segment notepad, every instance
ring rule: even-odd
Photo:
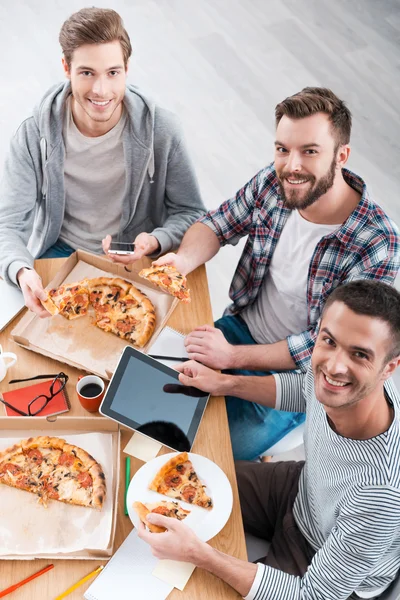
[[[148,598],[152,600],[165,600],[174,588],[151,574],[159,561],[153,556],[149,545],[138,537],[136,528],[129,535],[96,579],[84,594],[85,600],[109,600],[113,598]]]
[[[20,388],[15,390],[9,391],[2,394],[4,400],[11,405],[28,414],[28,405],[31,400],[42,394],[50,397],[50,389],[53,379]],[[70,410],[70,404],[67,393],[65,388],[54,396],[43,410],[36,415],[41,417],[61,414]],[[21,416],[19,413],[4,405],[7,416]],[[61,387],[62,383],[58,380],[55,384],[54,392]]]
[[[153,354],[178,357],[188,357],[184,342],[186,336],[183,334],[167,326],[166,325],[148,351],[149,356]],[[159,359],[160,362],[168,366],[172,366],[181,362],[181,361],[173,360]]]

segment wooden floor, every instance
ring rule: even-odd
[[[348,165],[365,178],[373,190],[375,197],[400,224],[398,192],[400,177],[400,0],[232,0],[138,0],[105,2],[101,0],[95,6],[112,7],[123,15],[135,51],[130,68],[129,80],[151,92],[158,102],[178,113],[182,120],[193,156],[207,207],[215,207],[232,194],[272,158],[274,131],[274,106],[282,99],[308,85],[328,86],[347,101],[354,117],[353,152]],[[49,86],[63,78],[58,33],[63,21],[73,12],[88,4],[77,0],[15,0],[0,2],[0,172],[10,137],[21,120],[30,114],[32,106]],[[239,246],[222,250],[209,266],[214,317],[219,316],[227,302],[230,278],[241,250]]]

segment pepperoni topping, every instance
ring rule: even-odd
[[[27,453],[28,457],[36,464],[40,466],[43,460],[43,456],[39,450],[37,449],[32,449]]]
[[[89,473],[85,472],[80,472],[76,480],[80,483],[81,487],[86,488],[90,487],[93,485],[93,481],[91,476]]]
[[[90,293],[89,300],[90,298],[90,303],[94,304],[99,302],[100,301],[100,297],[97,292],[93,291],[95,292]]]
[[[183,499],[187,502],[192,503],[195,498],[196,494],[196,489],[195,487],[191,485],[187,485],[180,492]]]
[[[87,298],[86,294],[80,294],[75,296],[74,300],[76,304],[82,304],[86,303],[87,299]]]
[[[159,506],[155,508],[150,512],[160,514],[164,516],[170,516],[170,511],[167,507],[163,506]]]
[[[19,466],[12,463],[6,463],[1,469],[1,473],[5,473],[9,472],[13,475],[15,475],[20,472],[21,472],[21,468]]]
[[[17,479],[16,484],[17,487],[25,489],[28,487],[29,480],[28,476],[24,475],[23,475]]]
[[[46,485],[46,493],[48,498],[57,500],[59,499],[59,495],[58,491],[53,488],[51,484],[50,483],[47,487]]]
[[[68,467],[74,466],[73,465],[75,461],[75,457],[73,454],[67,453],[62,453],[59,458],[58,463],[60,465],[62,465]]]
[[[123,320],[118,320],[116,323],[116,328],[120,331],[124,333],[126,333],[131,332],[139,321],[138,321],[132,317],[128,317],[127,319]]]
[[[49,295],[52,297],[56,296],[57,295],[62,295],[64,292],[64,287],[59,287],[58,289],[56,288],[49,291]]]
[[[164,482],[167,487],[171,487],[173,488],[177,487],[182,484],[182,479],[177,473],[173,471],[166,476]]]
[[[110,309],[110,305],[108,304],[97,304],[96,307],[96,311],[99,313],[107,313]]]
[[[171,278],[167,275],[163,274],[165,275],[160,275],[160,280],[164,285],[168,287],[170,286],[172,282]]]

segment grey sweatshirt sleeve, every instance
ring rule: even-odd
[[[206,210],[201,197],[198,183],[192,162],[182,136],[176,145],[172,150],[168,162],[165,195],[165,205],[168,212],[168,216],[162,227],[157,227],[150,233],[158,239],[161,247],[159,254],[164,254],[169,251],[178,248],[186,231],[194,222],[205,214]]]
[[[27,248],[28,241],[32,231],[35,206],[37,199],[37,184],[33,161],[26,142],[26,126],[24,121],[11,141],[11,146],[5,163],[4,172],[0,186],[0,274],[7,282],[16,285],[16,276],[19,269],[25,266],[33,268],[34,259]]]

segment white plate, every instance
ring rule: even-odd
[[[184,521],[196,534],[202,541],[207,541],[214,537],[225,525],[228,520],[232,510],[233,498],[231,486],[227,477],[220,467],[210,460],[200,455],[188,453],[189,458],[192,462],[194,468],[200,479],[206,486],[206,493],[213,499],[213,507],[210,511],[179,500],[179,503],[184,509],[192,511]],[[157,473],[166,462],[179,453],[174,452],[156,457],[142,466],[133,477],[130,483],[127,494],[127,505],[129,517],[136,528],[140,522],[139,518],[132,506],[135,501],[139,501],[143,503],[155,502],[161,500],[173,500],[147,488]]]

